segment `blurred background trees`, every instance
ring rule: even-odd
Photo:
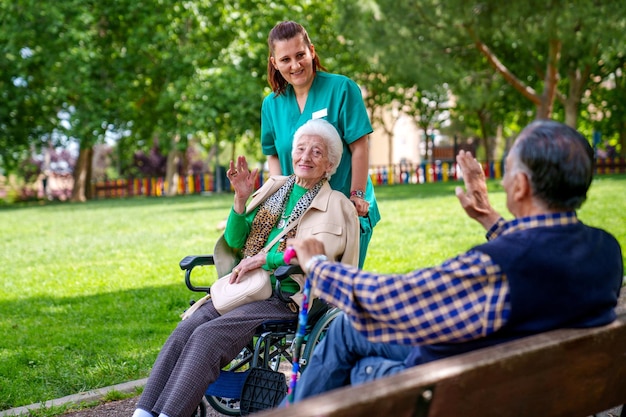
[[[625,79],[626,3],[610,1],[559,0],[518,2],[446,0],[418,0],[403,2],[388,0],[235,1],[213,0],[117,0],[113,2],[82,0],[43,2],[32,0],[0,0],[0,174],[15,174],[26,180],[55,167],[47,164],[44,155],[61,154],[57,149],[72,150],[75,159],[62,165],[74,178],[71,200],[83,201],[89,197],[92,175],[139,176],[157,170],[173,184],[177,175],[203,170],[214,170],[242,152],[263,164],[259,140],[261,101],[270,91],[266,81],[267,35],[276,22],[287,19],[299,21],[307,28],[325,67],[359,81],[376,128],[392,143],[397,115],[408,115],[423,132],[428,155],[428,138],[434,129],[459,138],[477,138],[482,158],[500,159],[510,137],[533,118],[555,118],[578,128],[598,145],[623,154],[626,148]]]

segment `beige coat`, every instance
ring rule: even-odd
[[[332,190],[327,181],[313,200],[311,204],[299,219],[296,231],[296,238],[301,239],[313,237],[323,242],[328,259],[352,265],[358,265],[359,253],[360,229],[359,222],[355,207],[349,199],[339,191]],[[252,211],[287,182],[288,176],[271,176],[262,187],[253,194],[247,208],[248,212]],[[215,251],[218,274],[220,270],[218,259],[222,257],[223,247],[219,248],[219,241]],[[292,278],[302,287],[304,283],[304,276],[293,276]],[[300,304],[301,294],[297,294],[293,299]],[[229,271],[234,266],[223,266]]]

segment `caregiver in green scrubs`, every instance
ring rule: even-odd
[[[381,220],[369,173],[369,155],[368,136],[373,130],[362,97],[361,90],[355,82],[342,75],[328,73],[321,63],[305,29],[298,23],[286,21],[277,24],[270,32],[268,39],[269,54],[268,65],[268,80],[273,91],[263,101],[261,119],[261,140],[263,153],[267,155],[270,175],[289,175],[293,173],[291,156],[293,135],[300,126],[310,119],[323,118],[332,124],[340,134],[345,148],[338,170],[330,180],[331,187],[344,193],[354,203],[360,217],[361,229],[359,267],[363,266],[373,227]]]

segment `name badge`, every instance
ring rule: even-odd
[[[312,113],[312,119],[317,119],[322,118],[327,116],[328,113],[326,108],[319,110]]]

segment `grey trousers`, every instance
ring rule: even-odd
[[[200,402],[206,389],[219,375],[220,369],[229,363],[253,337],[256,328],[263,322],[269,320],[297,319],[297,313],[293,313],[282,301],[274,296],[267,300],[255,302],[241,306],[222,316],[218,314],[210,300],[202,306],[186,320],[180,322],[164,344],[156,360],[143,392],[136,406],[155,415],[163,412],[170,417],[189,417]]]

